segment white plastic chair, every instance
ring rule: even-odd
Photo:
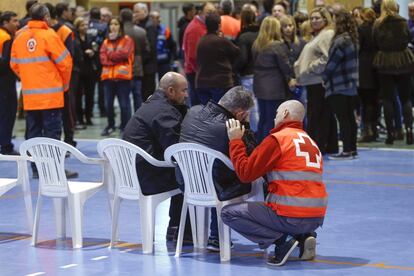
[[[184,232],[187,209],[189,209],[193,236],[193,242],[195,247],[204,248],[206,237],[208,231],[207,220],[209,208],[215,207],[217,212],[220,247],[220,257],[221,261],[229,261],[231,257],[230,242],[230,228],[221,221],[221,211],[223,207],[229,204],[243,201],[247,199],[249,194],[226,201],[220,201],[217,196],[213,180],[213,164],[216,159],[221,161],[229,168],[233,170],[233,166],[229,158],[220,152],[211,149],[202,145],[191,143],[178,143],[167,148],[164,155],[166,161],[177,163],[182,173],[185,185],[184,199],[181,216],[176,252],[176,257],[179,257],[182,251],[182,244]],[[201,206],[205,212],[200,212]]]
[[[35,219],[31,244],[35,247],[38,237],[39,223],[43,197],[50,197],[54,199],[57,236],[65,239],[66,233],[65,202],[68,206],[72,233],[72,242],[73,248],[82,248],[83,244],[82,235],[83,213],[84,202],[103,187],[104,182],[91,182],[67,181],[64,164],[66,152],[69,152],[82,163],[105,166],[105,161],[97,158],[89,158],[72,146],[58,140],[47,138],[32,138],[22,143],[20,147],[20,152],[22,156],[26,156],[30,155],[37,168],[39,175],[39,191],[35,214]]]
[[[139,200],[141,224],[141,229],[143,244],[143,254],[151,254],[153,251],[153,244],[155,228],[155,215],[157,206],[163,201],[182,192],[178,189],[152,195],[144,195],[141,190],[136,169],[136,158],[138,155],[154,166],[161,167],[173,167],[175,166],[164,161],[157,160],[145,151],[132,143],[122,140],[114,138],[109,138],[100,141],[97,146],[98,152],[101,157],[108,160],[112,169],[114,184],[114,197],[112,213],[112,225],[111,248],[115,245],[118,235],[118,223],[120,204],[123,199],[134,200]]]
[[[26,210],[27,224],[30,234],[33,229],[33,210],[32,203],[31,192],[28,174],[27,162],[27,158],[20,156],[4,155],[0,154],[0,161],[16,161],[18,166],[18,174],[17,178],[0,178],[0,196],[1,196],[13,188],[20,185],[22,189]]]

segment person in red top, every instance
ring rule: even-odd
[[[322,225],[326,210],[328,196],[322,178],[323,158],[316,144],[303,129],[302,122],[305,114],[305,110],[302,104],[294,99],[281,104],[277,110],[275,121],[275,127],[257,148],[248,157],[246,153],[246,147],[241,139],[245,130],[237,120],[231,119],[226,123],[229,139],[230,157],[239,178],[243,183],[247,183],[267,174],[268,183],[268,194],[266,202],[246,202],[229,205],[223,208],[221,215],[223,222],[251,241],[258,243],[260,248],[266,248],[275,243],[275,254],[268,259],[267,264],[279,266],[284,264],[294,249],[300,244],[300,253],[299,258],[303,260],[310,260],[315,257],[316,237],[315,229]]]
[[[212,3],[206,2],[208,3],[203,4],[201,14],[195,16],[186,29],[184,34],[183,43],[182,47],[184,52],[184,68],[189,86],[189,93],[191,106],[197,105],[201,103],[200,102],[195,88],[195,81],[197,65],[197,61],[196,56],[198,43],[201,37],[205,35],[207,31],[205,23],[205,19],[206,15],[210,13],[215,12],[215,8]]]
[[[131,117],[131,105],[129,96],[131,91],[131,85],[134,56],[134,41],[128,36],[124,34],[123,27],[123,23],[117,18],[112,18],[109,23],[109,30],[108,37],[103,43],[100,49],[100,60],[102,67],[101,80],[103,81],[103,85],[105,98],[105,104],[107,113],[108,123],[107,127],[102,131],[101,136],[108,136],[115,131],[114,99],[116,95],[120,106],[121,115],[120,132],[122,133],[124,128]]]

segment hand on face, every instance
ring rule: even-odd
[[[240,123],[240,121],[233,119],[228,119],[230,120],[226,121],[227,132],[228,134],[229,140],[237,139],[241,139],[242,138],[245,131],[245,127]]]

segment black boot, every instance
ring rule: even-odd
[[[385,141],[385,144],[389,145],[393,145],[394,141],[394,133],[390,131],[388,131],[387,137]]]

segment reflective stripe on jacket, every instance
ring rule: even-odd
[[[131,80],[132,76],[134,56],[134,43],[132,39],[128,36],[124,36],[114,41],[106,39],[101,47],[100,52],[100,57],[102,66],[103,65],[101,77],[102,80],[112,79],[116,79]]]
[[[42,110],[47,109],[62,108],[64,104],[63,96],[63,92],[68,89],[71,76],[72,66],[72,59],[70,54],[59,37],[54,30],[49,28],[45,21],[41,21],[32,20],[28,22],[27,28],[21,29],[18,33],[12,45],[10,65],[13,71],[18,75],[21,80],[22,85],[23,103],[25,110]]]
[[[273,170],[267,174],[269,182],[269,194],[267,198],[268,205],[279,215],[289,217],[324,217],[326,212],[327,202],[328,196],[322,179],[323,165],[323,161],[322,156],[315,142],[304,131],[293,128],[286,128],[278,132],[271,134],[277,139],[281,149],[281,157],[278,161]]]

